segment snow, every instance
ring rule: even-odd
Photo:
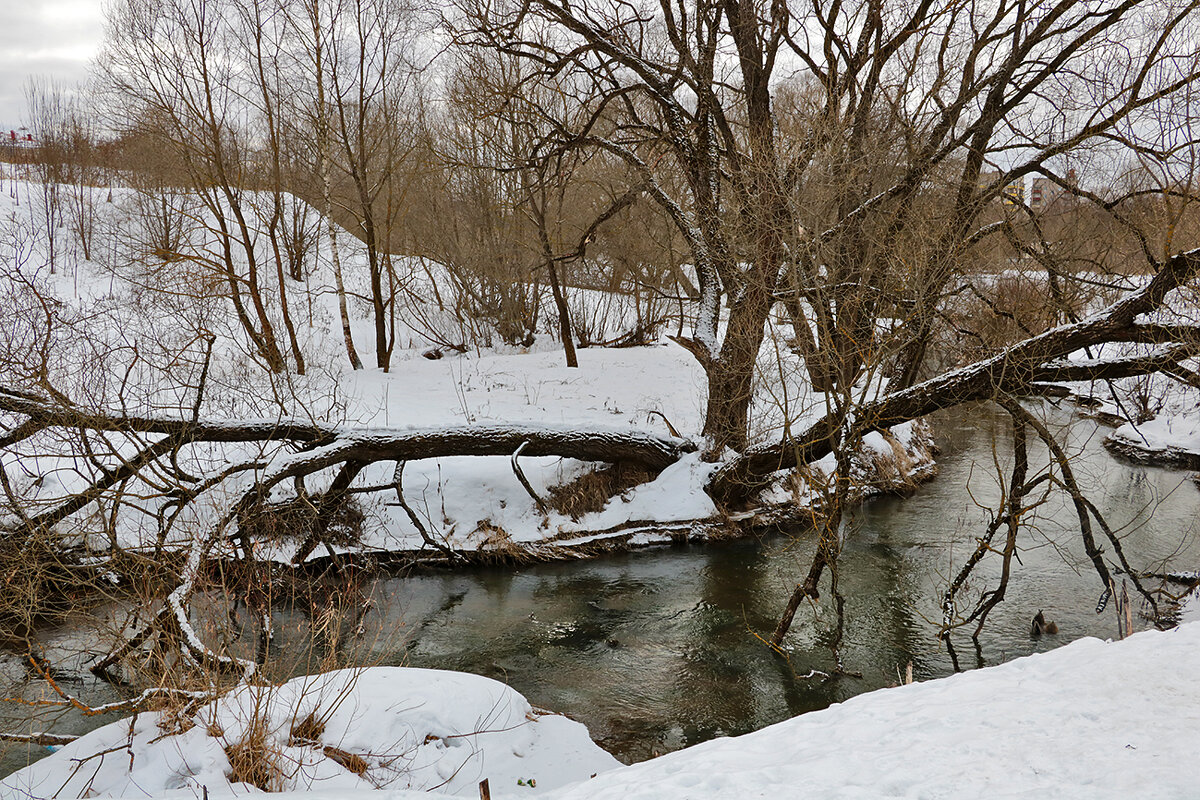
[[[1200,743],[1200,689],[1191,668],[1200,650],[1200,624],[1191,623],[1168,632],[1148,631],[1116,643],[1084,638],[1051,652],[937,680],[863,694],[828,709],[807,714],[738,738],[716,740],[614,772],[556,795],[556,800],[638,800],[642,798],[761,798],[797,796],[852,798],[1063,797],[1106,798],[1195,796],[1194,754]]]
[[[1125,423],[1112,433],[1110,439],[1136,448],[1167,463],[1183,459],[1190,455],[1200,461],[1200,417],[1193,408],[1190,413],[1163,414],[1153,419],[1139,424]]]
[[[160,712],[146,713],[102,727],[61,748],[53,755],[0,781],[0,798],[57,796],[140,797],[196,797],[206,789],[210,797],[258,791],[255,787],[230,780],[230,753],[254,731],[262,735],[278,771],[276,790],[371,790],[384,788],[478,797],[478,783],[484,776],[499,790],[494,796],[518,797],[541,793],[621,765],[591,741],[584,726],[561,716],[534,710],[522,696],[499,682],[478,676],[438,670],[378,667],[361,670],[345,670],[294,679],[280,686],[246,686],[184,718]],[[345,767],[335,756],[354,753],[368,765],[361,775]],[[299,726],[310,716],[321,723],[316,734]]]
[[[1095,413],[1123,421],[1106,441],[1111,448],[1130,458],[1149,463],[1187,466],[1200,463],[1200,391],[1165,374],[1154,374],[1134,378],[1106,381],[1067,383],[1066,387],[1075,395],[1093,404]],[[1124,343],[1113,343],[1089,352],[1081,350],[1071,354],[1067,360],[1072,365],[1099,364],[1119,358],[1148,355],[1155,346]],[[1200,359],[1185,360],[1183,366],[1194,373],[1200,365]]]
[[[254,791],[228,782],[224,744],[241,737],[256,708],[291,768],[280,800],[368,800],[379,787],[398,800],[442,794],[476,797],[478,780],[485,776],[497,800],[535,794],[555,800],[629,800],[811,797],[836,798],[928,798],[1049,796],[1090,800],[1195,796],[1194,757],[1200,745],[1200,688],[1191,667],[1200,656],[1200,621],[1168,631],[1147,631],[1118,642],[1083,639],[1046,653],[941,679],[876,691],[739,737],[717,739],[632,766],[622,766],[590,742],[583,727],[562,717],[536,714],[518,694],[489,679],[441,671],[382,668],[297,679],[273,690],[245,689],[198,712],[191,730],[164,738],[157,713],[134,717],[132,744],[128,719],[102,728],[0,782],[0,799],[78,795],[91,783],[92,796],[196,797],[205,785],[211,796]],[[291,723],[315,708],[326,723],[319,744],[364,755],[370,767],[362,778],[344,769],[315,746],[285,746]],[[76,761],[111,748],[106,756]]]
[[[694,491],[695,487],[702,487],[717,465],[700,461],[700,453],[691,453],[667,468],[652,483],[617,498],[600,511],[582,516],[577,525],[582,530],[608,529],[632,520],[639,520],[663,523],[711,518],[717,514],[717,509],[706,493]]]

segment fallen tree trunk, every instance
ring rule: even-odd
[[[390,460],[411,460],[459,456],[509,456],[524,442],[529,442],[522,455],[566,457],[594,461],[634,461],[660,470],[686,453],[696,451],[696,445],[684,438],[617,429],[580,429],[542,425],[474,425],[392,429],[348,426],[326,426],[290,418],[254,420],[188,420],[167,416],[127,415],[85,410],[59,404],[6,387],[0,387],[0,410],[26,415],[28,419],[15,429],[23,440],[44,429],[55,427],[96,431],[159,434],[172,436],[178,445],[202,442],[220,443],[282,441],[347,452],[347,457],[365,461]],[[0,446],[15,444],[11,433]]]
[[[856,421],[861,434],[886,428],[957,405],[1005,394],[1025,394],[1039,381],[1110,379],[1145,374],[1170,367],[1200,351],[1200,327],[1152,325],[1138,319],[1159,309],[1168,293],[1193,279],[1200,270],[1200,248],[1171,257],[1145,287],[1079,322],[1063,325],[1022,341],[995,355],[855,408]],[[727,506],[744,502],[762,488],[767,477],[773,472],[818,460],[834,450],[841,425],[834,414],[829,414],[794,436],[768,446],[751,448],[715,472],[706,488],[715,501]],[[1176,339],[1148,356],[1069,363],[1059,361],[1085,348],[1116,342],[1148,343]]]
[[[383,460],[400,462],[459,456],[512,456],[519,448],[524,456],[554,456],[588,461],[635,462],[658,471],[697,449],[694,442],[675,436],[660,436],[633,430],[611,429],[584,430],[544,425],[479,425],[397,429],[320,425],[296,419],[262,420],[194,420],[165,416],[119,414],[100,410],[89,410],[0,386],[0,410],[25,416],[0,442],[0,446],[11,448],[50,428],[78,431],[79,438],[118,432],[137,445],[135,454],[124,456],[108,443],[99,448],[82,443],[92,468],[90,483],[56,502],[35,510],[16,507],[19,524],[7,531],[49,528],[114,491],[114,487],[146,474],[152,467],[169,476],[177,488],[164,494],[186,504],[227,477],[245,471],[261,471],[249,494],[260,496],[283,480],[304,476],[341,464],[356,464],[357,469]],[[228,465],[217,475],[204,480],[184,474],[177,466],[179,451],[193,444],[279,442],[299,449],[267,459],[250,460],[241,468]]]

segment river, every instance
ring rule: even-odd
[[[355,651],[364,663],[444,668],[478,673],[507,682],[538,706],[567,714],[588,724],[595,739],[625,762],[636,761],[722,735],[736,735],[900,681],[909,662],[917,681],[947,675],[956,667],[935,633],[942,591],[986,525],[1009,462],[1007,417],[985,406],[942,415],[936,422],[940,473],[909,498],[875,497],[853,510],[839,578],[846,601],[844,667],[862,677],[827,677],[834,664],[828,645],[834,619],[831,601],[801,606],[786,642],[786,657],[772,652],[764,642],[813,553],[813,533],[802,529],[734,542],[660,547],[575,562],[381,578],[371,589],[373,604]],[[955,637],[959,668],[975,668],[1046,650],[1083,636],[1113,637],[1118,629],[1112,604],[1102,616],[1093,611],[1102,589],[1083,552],[1073,508],[1059,491],[1037,509],[1023,533],[1007,600],[994,611],[976,649],[965,631]],[[1047,405],[1050,420],[1068,444],[1077,478],[1120,536],[1136,568],[1200,568],[1200,492],[1184,472],[1130,464],[1113,459],[1100,444],[1108,428]],[[298,612],[281,611],[277,648],[294,653],[302,649],[308,621]],[[1039,609],[1060,626],[1060,635],[1033,638],[1029,621]],[[993,584],[997,572],[984,564],[965,595],[968,600]],[[13,770],[34,751],[23,748],[0,761],[0,775]],[[95,726],[69,715],[56,725],[65,731]],[[1046,462],[1045,448],[1030,446],[1031,469]],[[2,713],[5,730],[16,730],[11,704]],[[73,635],[65,631],[47,636],[51,649]],[[95,686],[99,703],[108,693]]]

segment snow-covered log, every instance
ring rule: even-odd
[[[984,400],[1002,393],[1017,394],[1028,392],[1037,381],[1108,379],[1154,372],[1200,352],[1200,340],[1193,329],[1146,325],[1141,318],[1158,310],[1169,293],[1194,279],[1200,270],[1200,248],[1171,257],[1145,286],[1083,320],[1059,326],[1015,344],[997,354],[868,403],[855,410],[856,417],[864,426],[862,432],[885,429],[900,423],[967,402]],[[707,488],[718,502],[731,503],[750,497],[770,473],[819,459],[832,451],[840,428],[836,416],[831,413],[785,441],[753,448],[715,472]],[[1110,342],[1160,341],[1168,330],[1182,338],[1148,356],[1067,364],[1061,361],[1076,352]]]
[[[289,441],[321,448],[330,465],[342,460],[411,460],[457,456],[509,456],[523,443],[528,442],[522,454],[529,456],[559,456],[591,461],[634,461],[660,470],[686,453],[695,451],[697,445],[685,439],[614,428],[583,429],[548,425],[471,425],[418,428],[380,428],[322,425],[298,419],[224,420],[205,419],[191,420],[165,415],[126,415],[78,409],[0,386],[0,410],[27,415],[28,420],[0,440],[1,447],[50,427],[169,435],[176,443]]]

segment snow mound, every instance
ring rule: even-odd
[[[236,780],[249,772],[234,766],[249,755],[252,764],[268,766],[270,790],[352,792],[382,788],[478,797],[478,781],[487,777],[496,797],[533,795],[621,766],[590,740],[585,726],[564,717],[535,711],[522,695],[497,681],[469,674],[427,669],[379,667],[362,670],[344,670],[294,679],[281,686],[244,687],[182,719],[164,712],[143,713],[98,729],[0,782],[1,798],[84,797],[201,797],[258,792],[262,787]]]

